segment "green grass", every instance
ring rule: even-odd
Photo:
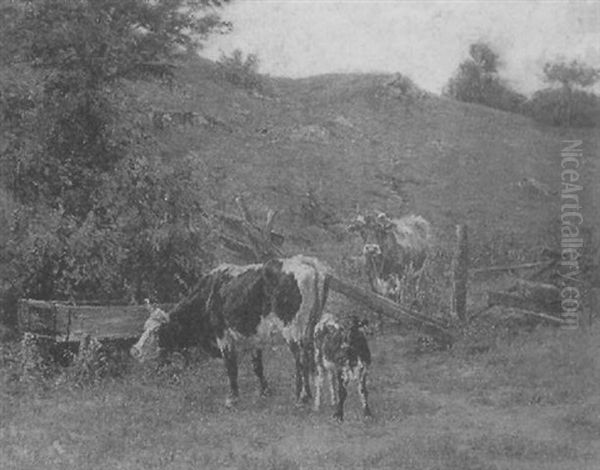
[[[388,468],[456,470],[525,469],[592,469],[600,457],[598,409],[598,333],[542,331],[499,342],[498,347],[484,354],[440,353],[418,356],[408,354],[406,339],[395,335],[371,336],[374,360],[371,374],[370,397],[375,416],[371,421],[361,419],[358,395],[352,383],[347,408],[347,419],[342,425],[335,422],[327,405],[318,413],[293,406],[292,358],[282,344],[265,354],[267,376],[275,389],[272,398],[260,398],[247,356],[242,362],[240,381],[242,397],[237,411],[224,408],[227,386],[222,364],[217,360],[201,360],[185,368],[175,364],[159,370],[128,366],[121,378],[106,377],[90,385],[76,380],[77,375],[65,373],[44,379],[45,389],[18,380],[18,360],[13,362],[15,351],[5,351],[1,372],[5,378],[0,386],[0,468],[9,470],[34,468],[59,469],[72,468],[91,469],[268,468],[279,469],[320,468]],[[543,400],[530,400],[541,392]]]

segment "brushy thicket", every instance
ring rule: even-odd
[[[576,61],[566,62],[551,62],[544,64],[544,80],[550,84],[561,86],[547,88],[536,91],[529,99],[512,89],[507,82],[499,74],[498,70],[500,62],[499,56],[489,45],[479,42],[471,45],[469,51],[470,57],[461,63],[444,88],[444,94],[460,101],[479,104],[493,108],[529,116],[544,124],[565,127],[595,127],[600,121],[600,103],[596,94],[583,90],[595,83],[600,76],[600,71]]]
[[[509,85],[498,74],[499,60],[498,54],[492,50],[490,46],[484,43],[474,43],[469,48],[470,58],[461,63],[455,73],[450,79],[444,89],[444,94],[460,101],[475,103],[510,112],[520,112],[522,105],[526,102],[526,97],[511,89]]]
[[[20,296],[41,299],[139,301],[147,296],[157,302],[174,301],[192,286],[211,260],[211,231],[202,208],[209,202],[201,183],[202,161],[175,155],[164,156],[147,117],[149,112],[131,90],[131,84],[142,80],[168,84],[180,51],[199,46],[192,36],[203,37],[222,23],[213,15],[195,16],[179,1],[150,3],[139,0],[128,2],[110,0],[61,2],[41,0],[26,7],[14,2],[0,3],[7,28],[0,32],[4,46],[0,59],[0,133],[4,143],[0,149],[2,212],[0,259],[4,265],[0,273],[3,302],[0,321],[14,323],[14,300]],[[213,1],[205,0],[195,6],[200,12]]]
[[[259,62],[258,55],[250,53],[244,57],[242,50],[236,49],[229,55],[222,54],[217,63],[217,77],[247,91],[262,94],[266,93],[268,90],[267,84],[264,77],[258,73]]]
[[[596,94],[580,90],[574,90],[569,93],[562,89],[548,88],[542,90],[536,91],[526,104],[524,109],[525,113],[541,123],[554,126],[593,127],[597,125],[600,121],[600,102]]]

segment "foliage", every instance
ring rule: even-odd
[[[568,63],[564,61],[546,63],[544,69],[545,81],[555,86],[537,91],[527,104],[527,112],[538,121],[555,126],[578,127],[593,127],[598,121],[600,110],[597,95],[583,90],[595,84],[600,77],[600,70],[574,60]]]
[[[585,88],[591,86],[597,82],[600,77],[600,70],[594,68],[574,60],[569,63],[563,62],[549,62],[544,65],[544,72],[546,81],[553,83],[560,83],[562,86],[572,88],[576,86]]]
[[[235,49],[230,56],[223,54],[217,62],[218,68],[218,74],[221,79],[227,81],[232,84],[248,91],[261,93],[264,92],[265,85],[263,79],[258,72],[259,62],[258,55],[250,53],[244,58],[243,52],[239,49]]]
[[[600,116],[600,104],[597,95],[581,90],[574,90],[567,92],[563,89],[547,88],[535,92],[531,99],[526,103],[526,112],[539,122],[550,125],[557,126],[588,127],[593,127],[599,122]]]
[[[427,97],[427,93],[418,87],[411,78],[398,72],[392,81],[388,82],[387,85],[388,89],[393,96],[403,102],[409,114],[412,106]]]
[[[479,42],[471,45],[469,50],[470,58],[461,63],[459,67],[444,89],[444,94],[460,101],[483,104],[483,105],[507,111],[518,112],[525,101],[525,97],[513,90],[498,75],[499,57],[487,44]]]
[[[1,129],[0,163],[4,170],[0,182],[17,208],[2,216],[8,222],[3,235],[5,242],[0,258],[9,261],[8,272],[18,294],[43,299],[122,298],[152,297],[160,301],[171,301],[187,290],[210,259],[207,226],[198,211],[206,196],[193,178],[198,172],[193,161],[174,158],[166,165],[146,119],[148,110],[138,103],[129,83],[141,80],[170,81],[180,54],[196,47],[209,32],[227,25],[205,7],[222,4],[213,0],[148,2],[141,0],[119,0],[75,1],[40,0],[31,2],[0,2],[0,13],[7,28],[0,33],[5,46],[0,57],[0,115]]]
[[[37,88],[19,86],[10,81],[3,92],[3,109],[16,110],[4,113],[4,120],[15,129],[23,129],[22,113],[34,108],[33,136],[28,139],[17,139],[10,151],[9,168],[12,174],[11,188],[21,201],[28,203],[44,200],[54,208],[62,207],[68,215],[84,218],[98,200],[95,190],[102,184],[102,175],[110,173],[127,152],[128,142],[114,133],[121,124],[113,119],[115,89],[124,78],[131,80],[170,77],[173,67],[171,61],[180,49],[194,47],[197,43],[192,34],[203,36],[219,21],[210,15],[197,21],[181,0],[158,2],[103,0],[93,2],[42,0],[23,10],[14,25],[11,42],[14,46],[12,62],[25,62],[41,83]],[[31,146],[23,145],[23,140],[33,141]],[[38,92],[32,97],[31,89]]]
[[[210,259],[208,226],[198,213],[201,209],[198,204],[204,197],[195,184],[190,161],[183,161],[174,167],[133,155],[120,165],[111,179],[106,181],[102,188],[101,199],[103,203],[81,221],[58,210],[41,211],[36,208],[25,208],[18,212],[15,222],[15,236],[11,244],[14,275],[20,282],[22,291],[35,298],[86,299],[140,299],[150,297],[159,301],[173,301],[191,288]]]

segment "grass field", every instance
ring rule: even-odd
[[[497,346],[482,354],[467,354],[460,350],[416,356],[410,353],[406,338],[392,333],[374,335],[370,340],[374,358],[370,380],[370,399],[375,417],[367,422],[361,418],[357,391],[352,387],[347,404],[346,422],[339,424],[332,419],[327,405],[318,413],[293,406],[292,360],[284,345],[276,345],[265,356],[265,367],[274,391],[271,397],[259,399],[248,358],[242,362],[240,385],[242,396],[238,409],[230,410],[223,407],[227,384],[220,360],[201,360],[186,367],[171,365],[159,371],[127,368],[122,376],[84,384],[63,373],[41,381],[19,380],[5,345],[0,392],[0,468],[7,470],[44,469],[171,469],[226,468],[241,469],[382,468],[460,470],[502,469],[579,470],[600,468],[600,393],[597,386],[600,376],[600,330],[588,331],[560,331],[549,329],[497,339]]]
[[[122,375],[85,383],[68,370],[46,378],[21,374],[16,344],[0,344],[0,469],[240,469],[385,468],[441,470],[600,470],[600,330],[584,331],[537,330],[530,334],[501,334],[479,354],[459,343],[452,351],[415,355],[411,339],[386,329],[370,338],[373,355],[370,388],[374,420],[361,420],[355,387],[350,392],[344,424],[334,423],[327,408],[318,413],[293,407],[292,356],[282,344],[265,353],[266,374],[274,390],[273,397],[259,399],[247,357],[242,365],[240,382],[242,397],[237,411],[224,408],[227,385],[221,362],[202,359],[187,367],[172,365],[157,371],[123,364]],[[389,76],[335,75],[299,80],[274,80],[274,93],[260,97],[215,80],[208,65],[201,61],[181,68],[171,89],[136,83],[136,93],[151,109],[193,111],[209,117],[212,124],[156,130],[166,160],[190,158],[202,180],[206,209],[235,210],[234,195],[244,195],[253,213],[263,215],[269,207],[280,212],[275,226],[285,234],[287,252],[316,255],[333,266],[338,274],[357,283],[365,281],[356,263],[361,241],[345,232],[344,224],[359,211],[379,208],[396,217],[413,211],[426,217],[436,230],[436,242],[444,257],[429,288],[443,300],[427,314],[447,313],[448,255],[456,223],[468,223],[472,263],[479,266],[537,259],[543,247],[556,247],[560,209],[560,152],[564,138],[584,140],[582,210],[586,223],[586,262],[597,256],[600,192],[595,190],[600,172],[597,159],[599,136],[595,130],[564,130],[542,127],[525,117],[429,95],[412,103],[398,98],[388,87]],[[470,309],[484,301],[485,288],[501,289],[501,278],[470,286]],[[518,184],[529,177],[549,186],[548,194],[532,193]],[[327,307],[341,314],[360,308],[334,297]],[[13,209],[0,190],[0,220]],[[306,209],[310,193],[317,210]]]

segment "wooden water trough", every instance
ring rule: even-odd
[[[146,305],[74,305],[62,302],[21,299],[18,306],[17,318],[20,331],[48,337],[58,342],[79,342],[88,335],[101,340],[132,339],[140,335],[149,313]],[[159,306],[163,309],[171,309],[171,304]]]

